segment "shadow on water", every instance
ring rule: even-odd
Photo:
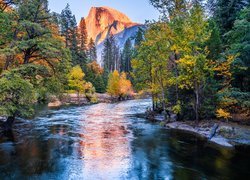
[[[216,148],[210,145],[193,135],[181,132],[166,130],[160,126],[151,123],[135,115],[145,112],[146,107],[150,106],[150,100],[134,100],[113,104],[98,104],[90,106],[80,107],[68,107],[58,110],[42,109],[34,120],[18,120],[11,134],[0,137],[0,179],[24,179],[28,178],[35,179],[112,179],[226,179],[244,179],[250,175],[250,149],[230,150],[223,148]]]

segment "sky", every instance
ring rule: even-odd
[[[145,20],[149,20],[158,19],[159,15],[158,11],[153,7],[149,4],[149,0],[49,0],[49,6],[50,10],[59,13],[65,8],[67,3],[69,3],[71,9],[73,14],[75,15],[78,22],[79,22],[81,17],[86,17],[91,7],[95,7],[106,6],[113,8],[121,12],[126,14],[133,22],[142,23],[146,22],[145,21]]]

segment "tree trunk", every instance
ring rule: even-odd
[[[30,57],[28,56],[30,55],[26,54],[25,53],[24,60],[23,64],[28,64],[29,62]]]
[[[6,131],[11,131],[12,129],[13,124],[15,120],[15,116],[9,116],[5,122],[3,124],[3,130]]]
[[[164,89],[162,86],[161,90],[162,96],[162,105],[164,118],[167,119],[168,118],[167,115],[166,109],[165,96]]]
[[[195,104],[195,111],[196,121],[198,124],[199,119],[199,115],[198,111],[199,107],[199,92],[197,88],[196,87],[195,93],[196,97]]]

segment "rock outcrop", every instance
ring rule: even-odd
[[[97,45],[98,45],[106,38],[108,34],[112,34],[114,35],[120,33],[126,29],[140,24],[136,23],[135,23],[130,20],[126,15],[114,9],[107,7],[92,7],[90,10],[89,14],[86,19],[86,26],[88,31],[88,35],[90,39],[91,38],[96,41]]]
[[[100,65],[102,65],[101,55],[103,48],[103,43],[106,38],[111,34],[113,35],[120,49],[123,49],[125,43],[127,39],[132,37],[135,36],[136,32],[137,32],[139,27],[145,28],[143,27],[145,26],[138,23],[132,22],[128,16],[116,10],[109,7],[92,7],[87,17],[86,18],[86,26],[88,33],[89,40],[91,38],[95,41],[97,48],[97,60]]]

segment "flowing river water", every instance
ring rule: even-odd
[[[250,177],[250,153],[249,149],[243,148],[239,150],[231,150],[213,146],[191,134],[165,129],[159,125],[151,123],[144,119],[137,116],[136,115],[144,112],[151,104],[151,100],[133,100],[112,104],[98,104],[89,106],[77,107],[68,107],[57,110],[45,109],[41,111],[34,120],[18,120],[14,128],[13,133],[8,136],[0,137],[0,179],[43,179],[47,180],[54,179],[64,180],[71,179],[83,179],[90,180],[101,179],[105,180],[128,179],[136,180],[145,179],[246,179]]]

